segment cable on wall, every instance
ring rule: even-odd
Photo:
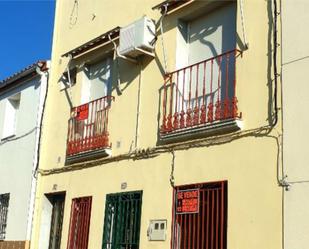
[[[74,107],[73,102],[72,87],[71,77],[70,72],[70,64],[72,60],[73,56],[72,58],[72,54],[70,54],[68,55],[69,59],[69,60],[67,64],[67,73],[68,77],[69,89],[69,96],[72,107],[73,105]]]
[[[66,166],[62,168],[56,167],[46,170],[40,169],[39,173],[43,175],[48,175],[63,172],[78,170],[94,167],[112,162],[119,162],[119,161],[132,159],[133,160],[141,160],[155,157],[165,153],[171,153],[171,150],[177,151],[180,150],[187,150],[193,148],[208,147],[228,143],[243,138],[252,136],[257,137],[261,137],[266,136],[273,130],[273,126],[266,125],[261,127],[243,131],[241,131],[231,134],[218,135],[210,137],[193,140],[171,144],[163,145],[158,146],[145,149],[134,150],[129,153],[124,153],[119,155],[106,158],[96,159],[90,161],[78,163],[71,164]]]
[[[29,135],[38,129],[38,127],[35,127],[33,128],[27,132],[19,136],[15,136],[10,138],[5,139],[1,141],[0,142],[0,146],[5,144],[9,142],[15,141],[23,138]]]
[[[167,13],[167,6],[166,4],[162,7],[164,7],[164,11],[160,19],[160,25],[161,39],[161,43],[163,52],[164,66],[165,76],[168,72],[167,56],[164,40],[164,35],[163,24],[163,20]]]
[[[170,180],[170,184],[174,189],[175,183],[174,171],[175,169],[175,154],[174,150],[171,150],[172,158],[171,163],[171,167]]]
[[[117,47],[117,45],[114,40],[113,41],[110,35],[111,34],[108,34],[109,41],[113,44],[114,48],[113,59],[116,60],[117,74],[117,91],[120,96],[122,93],[122,91],[120,85],[120,74],[119,59]]]
[[[277,9],[277,0],[275,0],[273,1],[274,7],[274,14],[273,33],[273,47],[274,45],[273,54],[273,61],[274,71],[273,69],[274,75],[274,115],[273,126],[277,126],[276,125],[278,121],[278,77],[277,60],[277,56],[278,44],[279,46],[277,39],[278,41],[277,18],[278,14]]]
[[[138,89],[137,103],[136,118],[135,138],[134,142],[135,152],[138,146],[139,128],[139,121],[140,109],[141,91],[142,73],[142,69],[143,69],[141,60],[140,62],[139,60],[139,66],[140,72],[139,76]]]
[[[173,221],[177,220],[176,219],[176,209],[175,211],[177,204],[177,190],[175,187],[175,178],[174,174],[175,168],[175,159],[176,157],[175,152],[173,149],[169,151],[172,154],[171,167],[170,179],[169,179],[171,187],[172,187],[173,195],[174,195],[173,198],[174,201],[173,206],[173,214],[172,212],[173,217]],[[173,236],[172,235],[171,244],[172,248],[174,248],[175,241],[175,237]],[[176,225],[177,227],[177,223],[172,222],[172,232],[175,228]]]
[[[69,22],[70,26],[69,27],[70,29],[74,27],[73,26],[77,23],[78,16],[78,12],[79,4],[78,0],[74,0],[74,2],[72,10],[70,16]]]

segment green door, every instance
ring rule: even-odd
[[[104,225],[103,242],[102,249],[138,249],[139,247],[140,227],[141,213],[142,195],[142,191],[138,191],[136,192],[128,192],[113,194],[108,194],[106,197],[105,216]]]

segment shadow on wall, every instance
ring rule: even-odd
[[[188,38],[187,26],[181,25],[180,26],[179,32],[184,39],[193,43],[197,42],[201,45],[196,53],[205,49],[207,53],[201,53],[201,56],[208,54],[208,56],[203,58],[204,59],[215,57],[225,52],[236,48],[236,43],[241,50],[245,50],[245,46],[240,36],[236,31],[236,11],[234,18],[235,22],[235,29],[232,29],[232,34],[231,32],[230,23],[222,21],[222,18],[217,18],[208,26],[203,27],[196,32],[190,33]],[[273,124],[275,119],[274,104],[275,95],[274,90],[274,79],[272,74],[273,54],[273,45],[272,41],[273,35],[273,15],[272,2],[267,0],[268,26],[268,45],[266,59],[267,57],[267,80],[268,98],[267,109],[268,111],[266,119],[269,125]],[[174,109],[176,111],[169,111],[173,114],[176,113],[179,108],[175,106],[175,98],[177,99],[175,92],[180,91],[176,85],[177,79],[173,78],[165,88],[163,85],[159,90],[159,100],[157,122],[158,131],[157,134],[157,141],[160,141],[160,129],[162,122],[163,101],[172,98],[172,109],[168,105],[167,111]],[[221,89],[218,94],[215,90],[211,91],[211,95],[224,96],[226,92],[221,86],[224,86],[224,82],[230,82],[229,78],[235,76],[235,65],[236,55],[230,66],[227,61],[215,59],[216,64],[221,66],[216,70],[221,72],[220,79],[217,81],[221,81],[220,87],[218,86],[217,90]],[[194,87],[194,86],[198,80],[201,81],[203,77],[200,76],[201,73],[195,73],[197,80],[186,77],[180,73],[180,79],[184,79],[185,85],[193,84],[191,88],[193,95],[198,86]],[[215,43],[208,38],[212,36],[217,32],[221,32],[222,38],[219,43]],[[185,99],[189,100],[188,93],[188,89],[183,91],[177,98],[184,98],[180,95],[187,95]],[[229,83],[228,96],[233,96],[234,92],[230,88],[231,84]],[[229,66],[229,69],[224,71],[224,67]],[[207,75],[207,69],[203,74]],[[215,73],[216,76],[218,80],[218,73]],[[198,103],[198,107],[200,108],[201,103]],[[210,82],[209,81],[206,76],[206,82]],[[203,23],[207,25],[207,20]],[[200,57],[198,61],[202,61]],[[176,91],[172,88],[177,88]],[[193,103],[192,107],[196,106]],[[164,81],[162,78],[162,85]],[[192,71],[194,72],[194,66]],[[185,108],[186,111],[189,108]]]
[[[227,52],[234,51],[236,47],[236,43],[240,43],[240,47],[244,47],[239,38],[239,36],[236,32],[236,4],[226,4],[214,9],[206,15],[205,14],[186,21],[179,19],[174,24],[178,29],[178,33],[181,38],[177,45],[177,59],[185,57],[184,62],[185,67],[173,75],[170,81],[170,86],[163,86],[159,90],[159,98],[157,122],[158,129],[157,136],[159,142],[161,120],[162,122],[163,100],[166,108],[173,114],[196,108],[200,110],[202,106],[216,101],[229,99],[231,102],[235,92],[234,88],[235,70],[236,52],[229,53],[226,55],[221,55]],[[166,29],[171,29],[171,20],[167,19],[166,24]],[[166,99],[173,99],[167,108],[166,103]],[[159,69],[163,72],[161,63]],[[195,64],[207,60],[205,63]],[[188,65],[193,65],[189,69]],[[178,103],[180,99],[182,103]],[[176,65],[179,64],[176,60]],[[162,85],[164,80],[162,78]]]

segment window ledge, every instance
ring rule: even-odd
[[[83,152],[73,155],[67,156],[66,159],[65,164],[68,165],[75,163],[86,161],[88,161],[100,158],[111,156],[112,153],[111,148],[105,148],[101,149],[95,150],[84,152]]]
[[[167,133],[161,133],[160,136],[160,141],[161,143],[165,143],[178,142],[191,139],[195,139],[207,136],[214,135],[221,135],[219,134],[234,132],[242,129],[243,127],[243,122],[242,120],[237,118],[238,119],[229,119],[227,120],[214,122],[210,124],[204,125],[200,125],[188,128],[181,129]]]

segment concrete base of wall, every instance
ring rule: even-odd
[[[29,249],[30,247],[30,241],[0,241],[0,249]]]

